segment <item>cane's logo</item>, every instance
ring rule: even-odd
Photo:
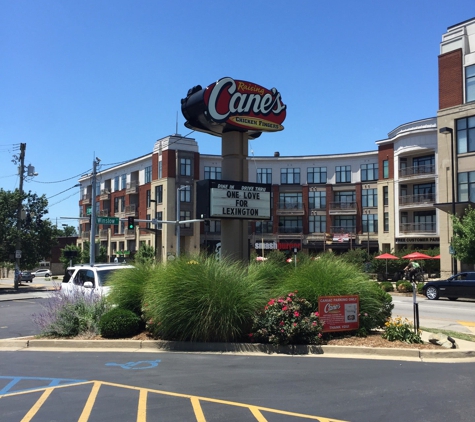
[[[219,80],[205,89],[204,98],[204,102],[207,108],[208,118],[217,123],[225,123],[242,128],[246,129],[270,132],[284,130],[282,124],[286,116],[286,105],[283,104],[280,93],[274,88],[270,90],[256,84],[249,82],[236,80],[228,77]]]
[[[333,304],[327,303],[324,308],[324,312],[325,314],[330,313],[339,313],[340,308],[340,304]]]

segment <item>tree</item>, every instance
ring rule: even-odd
[[[75,227],[73,226],[65,225],[64,224],[62,229],[58,229],[58,236],[67,237],[77,237],[78,235]]]
[[[69,244],[64,247],[61,251],[60,262],[62,262],[65,269],[71,264],[74,265],[81,263],[82,255],[82,251],[80,246]],[[65,256],[65,251],[76,251],[78,254],[74,257],[69,257]]]
[[[452,216],[453,230],[452,246],[455,251],[455,257],[462,262],[469,264],[475,264],[475,210],[469,206],[462,217]]]
[[[45,195],[40,196],[30,192],[24,193],[20,199],[20,193],[18,189],[12,192],[0,189],[0,221],[3,221],[0,225],[0,261],[8,261],[13,262],[15,254],[17,239],[20,238],[21,244],[20,250],[22,251],[21,266],[24,268],[32,268],[36,266],[39,261],[49,256],[51,249],[57,244],[57,231],[50,221],[43,218],[48,212],[48,202]],[[18,205],[21,199],[22,211],[20,225],[20,230],[18,230],[17,223],[17,219]]]
[[[154,262],[155,258],[155,249],[151,246],[147,245],[143,244],[145,245],[141,245],[134,257],[135,262],[145,264],[150,264]]]
[[[96,257],[95,262],[100,263],[107,263],[107,249],[103,246],[102,246],[98,243],[95,244]],[[90,260],[90,242],[86,240],[83,244],[83,249],[81,252],[81,256],[80,258],[82,263],[88,263]],[[98,256],[97,254],[98,251]]]

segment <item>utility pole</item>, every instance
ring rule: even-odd
[[[20,163],[19,168],[19,174],[20,178],[19,187],[19,194],[17,210],[17,236],[16,249],[15,253],[16,263],[14,283],[14,289],[18,290],[21,279],[20,265],[21,255],[21,221],[22,209],[23,193],[24,171],[24,162],[26,146],[26,143],[20,143],[20,155],[19,159]]]
[[[97,166],[100,162],[100,159],[96,157],[93,163],[92,183],[91,196],[92,196],[91,201],[91,209],[90,240],[90,265],[94,265],[95,261],[95,245],[96,223],[96,182]]]

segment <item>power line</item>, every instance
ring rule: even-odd
[[[47,198],[48,200],[65,192],[72,189],[80,186],[80,184],[77,184],[73,186],[58,193]]]
[[[82,172],[77,175],[73,176],[69,178],[58,181],[52,181],[46,182],[34,180],[33,181],[37,183],[48,184],[61,183],[78,177],[88,173],[92,169],[88,169],[87,171]]]
[[[51,207],[60,203],[66,200],[67,199],[71,198],[73,196],[77,195],[77,193],[74,193],[70,195],[57,202],[52,204],[48,204],[49,207]]]

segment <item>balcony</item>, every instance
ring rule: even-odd
[[[429,193],[427,194],[421,194],[401,196],[399,198],[399,206],[402,207],[410,206],[429,205],[433,205],[436,201],[436,193]]]
[[[330,228],[330,232],[332,235],[337,234],[341,234],[350,233],[354,234],[356,231],[356,227],[354,226],[331,226]]]
[[[402,234],[437,234],[437,224],[434,222],[427,222],[425,223],[406,223],[400,224],[399,228],[399,232]]]
[[[435,176],[435,165],[423,165],[421,166],[417,166],[402,168],[399,169],[399,178],[409,178],[416,177],[420,178],[422,176]]]
[[[278,229],[278,233],[281,234],[299,234],[303,233],[303,227],[299,226],[295,226],[297,227],[279,227]]]
[[[102,189],[100,193],[100,200],[109,200],[110,198],[110,193],[111,193],[109,189]]]
[[[99,217],[105,217],[109,216],[109,210],[107,209],[102,209],[104,210],[100,210],[98,214]]]
[[[86,239],[84,240],[90,239],[90,231],[83,231],[81,234],[81,239]]]
[[[136,205],[134,204],[129,205],[125,206],[125,215],[128,216],[132,216],[137,217],[137,212]]]
[[[91,204],[91,195],[89,194],[84,194],[83,196],[82,194],[81,203],[83,205],[87,205]]]
[[[138,193],[138,188],[139,184],[138,181],[132,181],[126,184],[126,194],[134,194]]]
[[[108,238],[108,229],[101,229],[99,232],[99,238],[102,240],[107,240]]]
[[[125,229],[124,231],[124,235],[126,239],[134,239],[135,237],[135,230],[133,229],[134,230]]]
[[[303,203],[301,202],[279,202],[278,205],[276,212],[277,215],[290,216],[297,216],[304,215],[304,210]]]
[[[357,213],[357,203],[355,202],[331,202],[329,205],[329,214],[332,215],[356,215]]]

